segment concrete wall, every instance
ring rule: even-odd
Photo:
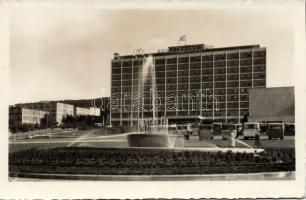
[[[294,87],[276,87],[274,88],[254,88],[249,90],[249,121],[273,121],[294,122],[295,120],[295,104]]]

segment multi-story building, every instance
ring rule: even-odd
[[[24,124],[40,124],[42,119],[48,114],[48,112],[40,110],[37,110],[19,107],[14,106],[10,106],[9,109],[9,126],[16,126]]]
[[[65,115],[74,115],[74,106],[72,105],[58,102],[50,101],[44,101],[40,102],[32,103],[16,104],[16,106],[24,108],[28,108],[30,109],[46,111],[49,113],[48,120],[49,123],[55,123],[58,125],[62,123],[62,120]]]
[[[206,48],[206,45],[200,44],[196,45],[175,46],[167,48],[168,50],[150,54],[134,55],[127,55],[121,56],[116,52],[112,62],[111,97],[111,123],[114,125],[124,125],[131,126],[136,125],[140,118],[152,118],[152,91],[155,91],[156,101],[154,99],[157,117],[164,117],[172,121],[194,121],[198,119],[219,121],[226,122],[239,122],[249,111],[249,88],[266,87],[266,48],[255,45],[239,46],[219,48]],[[152,90],[152,75],[148,75],[148,80],[143,82],[141,77],[143,76],[143,66],[146,62],[149,56],[153,57],[153,65],[156,82],[156,90]],[[139,86],[144,83],[144,88]]]

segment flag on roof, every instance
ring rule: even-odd
[[[186,35],[184,35],[180,37],[179,40],[180,41],[186,41]]]

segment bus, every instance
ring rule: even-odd
[[[243,138],[246,140],[250,138],[256,138],[257,135],[259,137],[261,132],[260,129],[260,123],[256,122],[245,122],[243,126]]]
[[[211,124],[201,124],[199,127],[198,131],[199,139],[200,140],[210,139],[212,140],[214,136],[213,131],[213,125]]]
[[[284,138],[285,127],[284,123],[270,123],[267,125],[267,129],[266,132],[268,136],[269,140],[271,140],[273,138],[279,138],[283,140]]]

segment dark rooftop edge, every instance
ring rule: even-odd
[[[207,48],[207,45],[203,44],[196,44],[192,45],[172,46],[162,52],[151,53],[147,53],[135,55],[129,54],[131,55],[124,55],[120,56],[118,53],[114,53],[114,59],[112,60],[122,59],[135,58],[137,55],[137,58],[145,57],[150,55],[155,56],[177,55],[189,53],[196,53],[211,52],[216,51],[235,50],[243,49],[256,48],[260,48],[260,45],[256,44],[257,45],[251,45],[235,46],[225,47],[211,48]]]

